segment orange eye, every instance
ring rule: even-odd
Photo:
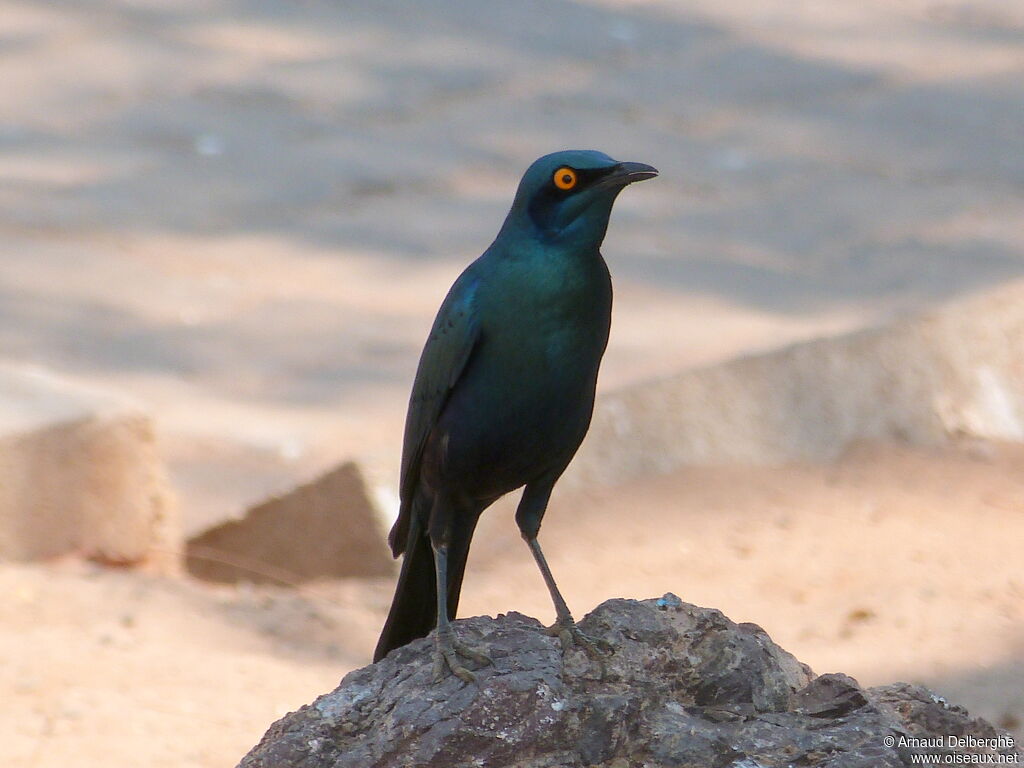
[[[553,182],[556,187],[562,190],[570,190],[577,184],[577,175],[575,171],[568,167],[562,167],[557,170],[553,177]]]

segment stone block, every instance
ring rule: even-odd
[[[394,565],[361,474],[354,463],[345,463],[309,483],[252,507],[241,519],[229,521],[190,538],[186,546],[186,566],[189,573],[201,579],[225,582],[244,581],[293,585],[318,578],[391,576]]]
[[[162,570],[173,570],[179,559],[180,541],[177,510],[158,451],[154,427],[149,417],[115,394],[81,386],[35,369],[3,364],[0,368],[0,557],[26,561],[72,553],[118,565],[148,564]]]
[[[877,328],[796,344],[786,348],[635,385],[600,397],[589,434],[561,486],[612,485],[648,474],[666,473],[684,465],[759,464],[832,460],[858,440],[898,440],[917,445],[939,445],[962,436],[1013,441],[1024,441],[1024,281],[993,291],[957,301],[929,313]]]

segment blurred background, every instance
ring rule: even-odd
[[[523,169],[541,153],[585,147],[659,167],[662,176],[621,196],[604,247],[617,301],[593,431],[553,502],[541,536],[556,576],[578,617],[611,596],[646,598],[668,592],[758,624],[817,672],[845,671],[865,683],[917,681],[1020,735],[1024,712],[1024,14],[1024,6],[999,0],[866,0],[814,3],[785,0],[604,0],[270,3],[262,0],[0,1],[0,584],[0,738],[9,766],[94,765],[218,766],[234,764],[274,719],[333,687],[344,672],[367,663],[393,588],[383,537],[394,511],[405,401],[426,331],[450,283],[496,234]],[[487,516],[470,559],[461,615],[518,610],[550,621],[548,597],[504,503]]]

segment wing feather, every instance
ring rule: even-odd
[[[431,430],[436,423],[452,391],[457,384],[480,338],[480,326],[475,304],[477,282],[467,271],[452,287],[437,315],[421,355],[410,398],[404,436],[400,480],[401,507],[399,517],[390,535],[391,546],[396,555],[403,551],[410,521],[411,507],[417,489],[423,449]]]

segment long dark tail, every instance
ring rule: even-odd
[[[413,523],[410,528],[399,578],[389,613],[374,653],[373,662],[379,661],[392,650],[429,634],[436,627],[437,611],[436,574],[433,552],[429,538],[420,525]],[[452,533],[447,562],[448,588],[448,618],[454,619],[457,608],[471,540],[476,521],[475,515],[468,524],[457,526]]]

